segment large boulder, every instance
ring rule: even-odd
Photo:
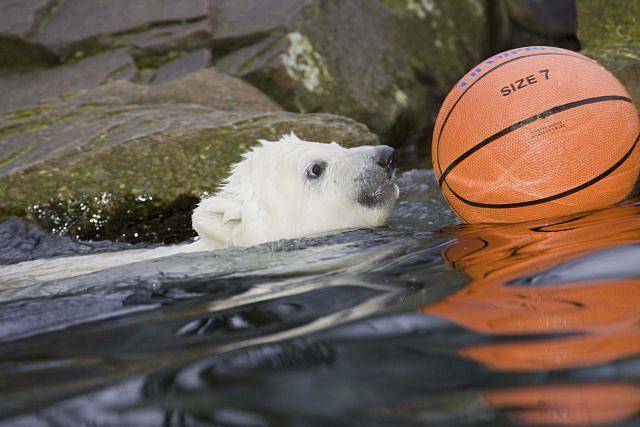
[[[487,21],[484,3],[473,0],[440,1],[348,0],[331,2],[294,0],[220,0],[213,3],[214,52],[217,45],[229,54],[215,58],[214,64],[223,71],[244,78],[260,88],[287,109],[302,112],[329,111],[348,116],[365,123],[385,140],[397,145],[404,139],[418,136],[432,125],[440,99],[444,97],[460,76],[483,58],[488,49]]]
[[[486,2],[478,0],[93,0],[7,0],[0,3],[0,137],[0,213],[34,217],[49,228],[86,238],[167,240],[153,237],[156,229],[189,230],[188,215],[201,193],[214,191],[231,163],[258,138],[274,139],[292,130],[305,138],[354,145],[378,143],[378,138],[365,125],[390,144],[426,143],[440,102],[457,79],[489,51]],[[141,225],[157,221],[156,228],[140,237]],[[168,240],[184,239],[182,230]],[[179,218],[170,224],[157,218]]]
[[[100,54],[78,61],[56,67],[26,71],[10,71],[0,72],[0,93],[2,93],[2,102],[0,102],[0,113],[26,109],[34,106],[47,99],[84,89],[88,89],[119,79],[131,80],[137,75],[137,69],[130,55],[120,51],[114,51]]]
[[[299,112],[326,112],[344,115],[365,123],[387,142],[396,145],[428,138],[439,104],[456,80],[490,51],[486,3],[479,0],[189,0],[8,0],[0,5],[0,66],[59,64],[117,49],[131,56],[137,69],[134,79],[137,83],[158,84],[213,65],[226,73],[244,78],[259,88],[287,110]]]
[[[285,112],[256,89],[242,82],[211,69],[157,86],[143,86],[124,81],[118,81],[62,99],[50,100],[30,109],[11,112],[0,116],[0,144],[2,151],[0,162],[0,212],[30,216],[48,227],[87,239],[104,238],[135,241],[152,237],[157,230],[148,230],[149,236],[139,235],[148,219],[136,217],[132,214],[142,202],[153,200],[149,214],[153,219],[163,212],[174,221],[173,227],[188,230],[189,214],[201,194],[214,191],[226,175],[231,164],[239,160],[241,154],[259,139],[275,139],[293,130],[302,138],[326,142],[335,140],[347,146],[377,143],[377,138],[364,126],[349,119],[327,114],[300,114]],[[182,240],[186,235],[178,234],[167,240]],[[157,229],[172,228],[161,222]],[[114,217],[122,223],[109,225]]]
[[[578,35],[586,55],[591,56],[616,75],[627,88],[636,104],[640,106],[640,2],[620,0],[576,0],[578,16]]]
[[[594,47],[624,45],[640,45],[640,3],[635,1],[619,0],[576,0],[577,4],[579,38],[584,48],[589,49]]]
[[[189,74],[179,79],[173,79],[164,83],[151,86],[135,84],[125,80],[119,80],[88,91],[78,92],[72,97],[86,103],[112,103],[145,104],[177,103],[194,104],[211,107],[218,110],[235,111],[283,111],[280,107],[259,90],[241,80],[209,68]]]
[[[181,54],[211,46],[211,32],[209,0],[56,0],[7,0],[0,3],[0,66],[26,66],[36,64],[53,64],[109,50],[124,49],[130,53],[143,65],[151,63],[156,66],[168,61]]]
[[[209,0],[203,0],[91,0],[59,0],[39,22],[38,27],[29,35],[28,40],[44,45],[59,56],[69,56],[77,51],[95,51],[116,46],[126,39],[135,35],[137,39],[144,39],[145,32],[158,33],[156,27],[178,23],[187,24],[206,20],[209,15]],[[126,38],[120,38],[123,33]]]

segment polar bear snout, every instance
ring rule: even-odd
[[[362,169],[360,174],[357,175],[355,180],[358,185],[357,202],[364,207],[377,209],[393,207],[398,197],[399,191],[397,185],[392,181],[396,166],[396,159],[395,150],[388,146],[383,145],[381,146],[369,147],[373,152],[373,161],[370,166]]]
[[[395,150],[391,147],[384,145],[375,147],[376,157],[376,164],[382,167],[391,175],[395,169],[396,165],[396,157]]]

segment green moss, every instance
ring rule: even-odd
[[[636,46],[630,45],[632,46],[610,46],[583,50],[582,53],[595,59],[604,64],[604,63],[608,64],[607,69],[614,70],[631,62],[636,62],[640,61],[640,45]]]
[[[48,122],[60,124],[69,121],[84,121],[89,120],[91,114],[95,112],[100,112],[106,108],[111,107],[107,104],[91,103],[80,103],[75,109],[66,112],[62,112],[47,118]],[[115,117],[124,112],[123,110],[116,109],[111,112],[105,113],[103,117]],[[70,96],[72,99],[74,96]]]
[[[28,122],[24,124],[15,125],[0,129],[0,139],[7,138],[11,136],[23,133],[30,133],[38,131],[46,127],[47,123],[43,121],[36,121],[32,122]]]
[[[14,135],[19,133],[21,128],[20,126],[14,126],[16,125],[7,127],[3,128],[0,128],[0,139],[6,138]]]
[[[578,37],[583,47],[589,49],[604,46],[640,44],[640,2],[625,0],[577,0],[576,4],[578,15]]]
[[[4,201],[6,206],[22,206],[36,204],[53,198],[66,199],[78,199],[85,195],[94,195],[115,189],[129,192],[135,188],[139,193],[164,194],[168,200],[184,194],[198,195],[206,191],[211,192],[226,175],[230,165],[239,160],[242,152],[261,138],[275,139],[292,129],[304,138],[326,141],[336,140],[336,122],[328,120],[326,127],[315,121],[312,125],[294,116],[284,116],[280,119],[273,117],[268,122],[266,117],[258,117],[253,120],[245,120],[230,126],[194,130],[181,128],[150,135],[132,140],[125,145],[86,150],[93,155],[83,154],[81,162],[74,161],[76,153],[56,158],[55,162],[35,166],[18,174],[0,178],[0,200]],[[363,126],[353,130],[351,136],[349,132],[341,131],[345,138],[339,140],[346,145],[359,145],[376,142]],[[109,138],[99,136],[90,144],[103,144]],[[344,124],[354,126],[352,121]]]
[[[615,75],[627,89],[636,105],[640,105],[640,45],[632,45],[630,46],[603,46],[582,51],[582,53],[596,60]]]
[[[61,62],[70,65],[83,60],[88,57],[112,50],[110,46],[105,45],[99,37],[91,37],[69,45],[64,47],[61,47],[59,53]]]
[[[0,141],[10,135],[25,149],[0,160],[0,167],[6,167],[35,147],[50,141],[53,147],[66,146],[68,135],[71,129],[81,150],[70,149],[42,155],[40,162],[9,176],[0,176],[0,212],[24,211],[28,207],[34,207],[28,214],[49,228],[88,238],[117,238],[119,226],[125,240],[171,241],[163,238],[150,237],[157,231],[138,232],[138,237],[133,236],[134,224],[123,224],[126,210],[148,210],[150,216],[154,208],[161,216],[165,207],[185,197],[195,201],[204,192],[212,193],[227,175],[230,165],[240,160],[241,154],[262,138],[275,139],[293,130],[302,138],[324,141],[337,140],[348,146],[377,143],[376,139],[364,126],[333,116],[302,116],[291,113],[261,113],[219,112],[208,108],[179,105],[109,105],[98,103],[83,104],[73,99],[54,103],[39,116],[37,110],[14,113],[13,118],[20,117],[22,121],[13,123],[0,130]],[[107,231],[89,220],[94,217],[83,216],[82,203],[97,204],[91,212],[99,214],[100,223],[111,221]],[[137,202],[132,204],[131,198],[151,196],[158,204],[144,208]],[[97,202],[106,193],[110,194],[108,208]],[[191,205],[187,213],[174,213],[188,221]],[[186,236],[179,233],[178,241]]]
[[[125,112],[126,114],[126,110],[114,110],[107,112],[105,115],[106,118],[110,119],[115,118],[124,114]]]
[[[42,12],[43,16],[40,20],[36,29],[37,33],[41,33],[48,24],[51,18],[56,14],[57,14],[60,8],[58,1],[52,1]]]
[[[382,0],[388,9],[400,21],[395,25],[399,30],[396,36],[401,40],[408,61],[414,70],[424,70],[444,96],[455,82],[471,67],[480,62],[488,51],[489,39],[487,28],[488,22],[487,11],[484,3],[472,0]],[[429,42],[425,43],[424,31],[430,32]],[[414,27],[416,31],[404,31],[408,27]]]
[[[6,158],[0,158],[0,170],[3,169],[29,152],[33,149],[33,145],[28,145],[21,150],[17,152],[5,157]]]
[[[387,7],[391,11],[398,16],[405,16],[410,14],[408,6],[408,0],[381,0]]]
[[[4,114],[4,118],[10,120],[18,120],[30,118],[35,116],[40,115],[46,112],[50,109],[48,106],[40,105],[40,106],[19,110]]]
[[[170,51],[164,54],[154,55],[150,55],[142,56],[136,59],[136,65],[139,70],[150,69],[156,69],[165,64],[177,58],[185,55],[189,53],[184,51]]]
[[[80,111],[88,111],[97,110],[103,108],[109,104],[97,103],[83,103],[78,106]]]
[[[232,126],[233,129],[238,129],[240,128],[249,126],[254,125],[272,116],[268,115],[255,115],[257,116],[250,117],[246,119],[234,122]]]
[[[42,167],[35,167],[16,176],[5,176],[1,180],[4,190],[0,192],[0,199],[5,201],[8,205],[30,205],[54,198],[65,199],[78,199],[87,194],[99,194],[109,189],[130,189],[135,188],[144,193],[164,194],[168,200],[183,194],[191,194],[196,195],[211,189],[212,183],[220,182],[227,170],[228,165],[239,159],[239,153],[233,141],[223,141],[218,138],[215,131],[192,134],[185,130],[177,139],[182,143],[174,143],[174,137],[170,134],[142,138],[124,147],[118,146],[91,158],[86,158],[81,162],[60,168]],[[212,169],[211,163],[201,159],[200,154],[206,153],[205,147],[216,146],[215,155],[216,167]]]

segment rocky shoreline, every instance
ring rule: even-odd
[[[158,230],[144,231],[114,223],[115,212],[144,211],[146,223],[161,212],[175,220],[174,229],[188,229],[188,213],[201,194],[214,191],[228,168],[257,138],[274,139],[293,129],[302,138],[354,145],[385,143],[401,148],[408,157],[426,157],[431,128],[440,103],[453,83],[468,69],[490,53],[521,44],[548,44],[584,50],[612,69],[638,98],[637,24],[635,15],[622,19],[614,15],[612,2],[584,0],[555,2],[552,8],[540,8],[539,2],[523,0],[484,1],[478,0],[355,0],[333,1],[311,0],[7,0],[0,8],[0,213],[33,219],[48,229],[87,239],[174,242],[189,237],[188,231],[164,237],[157,234],[168,222],[158,221]],[[622,31],[607,24],[609,18],[621,23]]]

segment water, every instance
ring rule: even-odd
[[[0,287],[1,426],[44,426],[81,425],[104,426],[237,426],[574,425],[637,425],[640,398],[640,203],[630,202],[609,209],[535,223],[498,226],[457,226],[455,217],[446,207],[428,170],[414,170],[399,177],[403,196],[387,229],[356,230],[329,236],[277,242],[251,248],[179,255],[81,276],[11,289],[10,283]]]

